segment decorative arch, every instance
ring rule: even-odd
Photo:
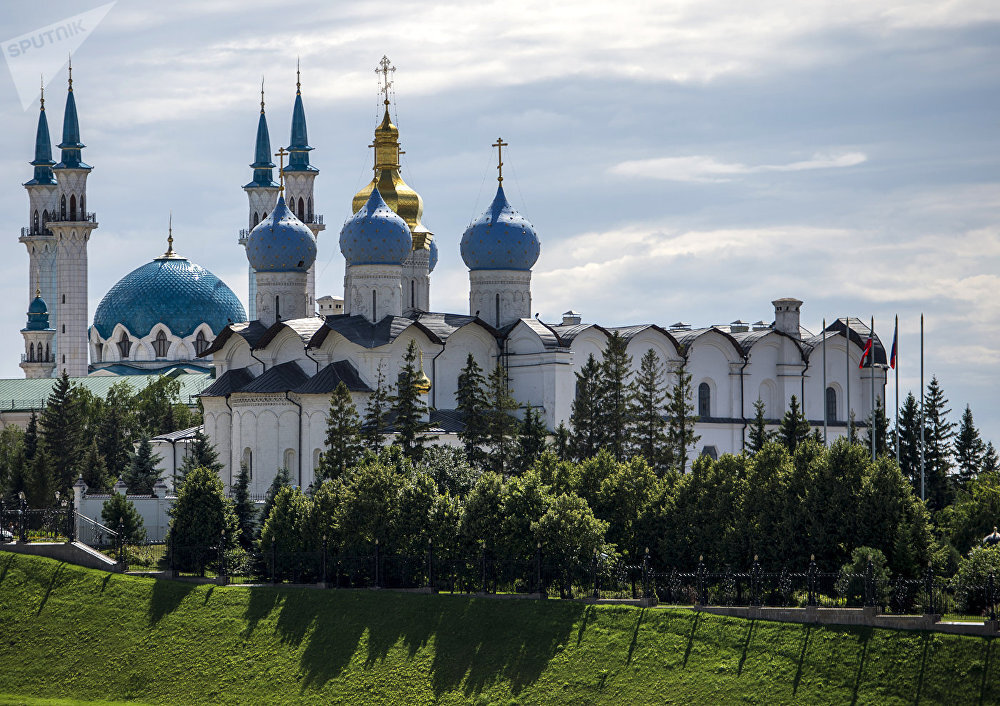
[[[77,202],[75,194],[71,195],[69,204],[70,214],[70,221],[77,221]]]
[[[62,194],[60,200],[60,217],[65,220],[67,213],[66,204],[67,206],[66,198],[65,194]]]
[[[776,383],[770,379],[766,379],[760,385],[758,395],[758,399],[764,401],[766,417],[772,420],[778,416],[777,403],[777,397],[778,389]]]
[[[155,357],[158,358],[163,358],[167,357],[170,345],[170,343],[164,331],[161,328],[157,333],[152,343]]]
[[[127,333],[123,330],[122,330],[116,344],[120,355],[121,359],[127,359],[132,348],[133,343]]]

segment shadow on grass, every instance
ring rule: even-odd
[[[861,644],[861,649],[853,688],[851,705],[853,706],[857,703],[859,690],[863,679],[863,673],[867,658],[869,645],[872,634],[871,628],[863,628],[859,636]]]
[[[538,679],[552,658],[567,644],[576,625],[583,620],[587,609],[579,604],[548,601],[499,600],[448,596],[409,595],[367,590],[336,591],[252,588],[244,617],[247,623],[246,637],[266,621],[273,624],[278,640],[301,649],[302,692],[319,689],[346,670],[364,637],[366,643],[365,668],[371,668],[386,660],[394,649],[404,648],[410,658],[433,641],[434,649],[430,669],[431,684],[436,697],[460,688],[467,697],[478,694],[499,682],[507,681],[515,695]]]
[[[65,564],[63,563],[59,563],[53,572],[35,616],[40,615],[47,602],[52,591],[56,584],[58,579],[64,570]]]
[[[803,641],[798,660],[796,672],[793,682],[793,695],[796,694],[801,681],[805,659],[811,635],[812,627],[809,623],[803,626]]]
[[[686,667],[693,647],[695,634],[699,625],[701,614],[696,612],[693,618],[690,632],[688,636],[688,641],[685,650],[682,666]]]
[[[4,560],[2,570],[0,570],[0,586],[6,577],[8,572],[14,561],[16,555],[12,553],[9,553]]]
[[[637,645],[639,631],[643,620],[646,614],[646,608],[641,608],[637,617],[636,623],[634,628],[627,655],[626,664],[631,664],[633,654]]]
[[[914,704],[919,704],[922,696],[928,653],[932,636],[929,632],[922,634],[922,653],[918,676],[917,687]]]
[[[980,690],[979,705],[992,702],[987,699],[987,694],[988,676],[991,665],[991,658],[993,639],[986,639],[984,646],[984,658],[983,675],[980,686]]]
[[[157,624],[163,617],[177,609],[186,596],[196,588],[195,584],[191,583],[167,580],[155,580],[153,584],[148,611],[151,626]]]
[[[737,675],[741,677],[744,665],[747,657],[748,651],[756,624],[756,620],[750,620],[748,626],[743,645],[741,656],[738,665]]]

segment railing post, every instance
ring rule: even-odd
[[[987,588],[987,597],[986,595],[989,620],[992,621],[996,621],[996,616],[995,579],[995,575],[991,572],[988,577]]]
[[[222,529],[218,552],[219,570],[219,577],[223,586],[228,584],[228,568],[226,564],[226,533],[225,529]]]
[[[25,495],[23,491],[19,492],[20,506],[20,525],[19,540],[22,544],[27,542],[27,503]]]
[[[428,538],[427,563],[427,588],[433,590],[433,547],[432,540]]]
[[[707,604],[707,585],[706,568],[703,561],[703,555],[700,555],[696,572],[696,589],[698,604],[703,606]]]
[[[377,537],[375,540],[375,568],[374,572],[375,576],[375,588],[380,588],[380,553],[379,540]]]
[[[651,593],[650,586],[650,552],[649,547],[646,547],[642,563],[642,577],[643,599],[648,599]]]
[[[815,560],[815,555],[811,555],[809,567],[808,566],[807,582],[808,606],[813,607],[817,606],[816,586],[818,569]]]
[[[870,557],[866,566],[864,577],[865,601],[865,606],[870,607],[874,605],[874,567],[872,559]]]
[[[119,561],[122,566],[122,571],[127,571],[128,568],[127,559],[126,540],[123,520],[120,519],[118,529],[119,551]]]
[[[596,599],[600,599],[598,573],[598,553],[595,548],[592,559],[592,565],[593,597]]]
[[[70,543],[76,542],[75,521],[75,494],[71,494],[69,497],[67,518],[67,535]]]
[[[272,540],[271,553],[271,580],[272,584],[277,584],[277,573],[276,558],[277,554],[276,547],[276,538]]]
[[[321,570],[321,577],[323,586],[326,587],[327,579],[327,563],[328,541],[327,535],[325,533],[322,538],[322,547]]]
[[[928,560],[928,566],[925,575],[925,591],[927,598],[925,606],[925,613],[931,614],[935,613],[934,607],[933,584],[933,576],[932,563]]]
[[[751,571],[751,605],[758,606],[762,605],[761,592],[761,568],[758,555],[755,555]]]

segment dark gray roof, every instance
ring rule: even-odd
[[[541,340],[544,347],[550,349],[564,347],[567,345],[556,332],[554,327],[532,318],[522,318],[505,327],[500,334],[505,338],[512,332],[517,325],[522,323],[534,332]]]
[[[438,434],[457,434],[464,430],[465,426],[463,420],[463,416],[460,411],[453,409],[436,409],[431,411],[429,420],[432,432]]]
[[[622,327],[613,327],[606,330],[618,333],[627,342],[644,331],[651,329],[665,336],[674,344],[675,348],[679,347],[678,342],[674,335],[665,329],[655,324],[642,324]]]
[[[292,391],[298,394],[328,394],[334,391],[341,381],[345,384],[350,392],[372,392],[372,388],[361,379],[356,369],[349,361],[341,360],[329,364],[318,373]]]
[[[734,336],[727,331],[714,326],[711,327],[687,330],[676,330],[670,331],[680,345],[687,348],[698,338],[711,332],[715,332],[727,339],[741,356],[745,356],[746,352]]]
[[[257,342],[268,330],[259,320],[244,323],[230,324],[224,328],[207,349],[196,357],[205,357],[222,349],[228,340],[234,335],[239,335],[249,344],[251,348],[254,348]]]
[[[254,375],[250,372],[248,368],[237,368],[228,370],[211,385],[201,393],[201,396],[214,397],[224,397],[240,390],[254,379]]]
[[[238,392],[245,393],[267,393],[286,392],[294,390],[306,382],[310,378],[296,362],[288,362],[273,367],[241,388]]]
[[[845,329],[849,330],[849,339],[862,350],[865,348],[871,329],[870,324],[854,316],[847,319],[840,318],[829,324],[825,330],[829,340],[833,340],[831,334],[843,336]],[[887,365],[886,351],[876,332],[873,338],[875,365]],[[823,334],[818,334],[803,342],[805,344],[807,357],[822,344]],[[866,363],[865,367],[869,367],[871,363]]]
[[[580,323],[582,324],[560,325],[552,325],[548,327],[556,334],[562,345],[568,347],[577,336],[584,331],[590,328],[594,328],[606,334],[609,334],[609,330],[599,325],[591,323]]]
[[[492,335],[499,337],[500,333],[475,316],[430,312],[412,312],[407,316],[388,316],[373,324],[361,315],[332,315],[326,317],[325,324],[318,329],[309,341],[309,347],[319,347],[331,332],[336,332],[355,344],[368,348],[374,348],[389,344],[411,326],[415,326],[434,343],[442,344],[456,331],[469,324],[475,323],[481,326]]]
[[[475,323],[481,326],[494,336],[500,335],[497,331],[476,316],[431,312],[421,312],[415,314],[415,321],[419,323],[431,331],[443,342],[455,332],[466,325]]]
[[[151,438],[151,441],[164,441],[173,442],[175,441],[194,438],[197,432],[204,429],[202,425],[172,432],[161,434]]]
[[[267,329],[265,333],[256,340],[251,346],[255,349],[263,349],[280,333],[287,329],[292,331],[299,336],[305,346],[319,329],[325,324],[322,317],[313,316],[305,318],[285,320],[277,322]]]

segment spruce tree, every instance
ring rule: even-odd
[[[132,457],[130,465],[122,479],[130,493],[134,495],[147,495],[152,493],[152,489],[159,477],[159,470],[155,467],[162,460],[160,456],[153,454],[152,447],[149,437],[144,436],[140,441],[138,446]]]
[[[676,381],[668,396],[666,412],[668,417],[667,438],[667,447],[671,456],[672,467],[682,474],[686,472],[690,448],[698,442],[700,436],[695,434],[695,426],[699,417],[694,414],[692,376],[687,371],[687,360],[683,359],[676,373]]]
[[[23,489],[24,445],[25,432],[20,429],[17,425],[9,424],[0,431],[0,499],[6,494],[15,495]],[[4,518],[0,518],[1,523]]]
[[[51,466],[51,480],[54,489],[67,494],[79,474],[79,469],[85,447],[81,433],[81,418],[75,392],[70,383],[68,375],[65,371],[55,384],[39,419],[40,435]]]
[[[380,361],[377,368],[376,385],[369,397],[364,417],[362,429],[362,437],[365,445],[376,454],[383,448],[391,402],[391,388],[386,382],[384,370],[384,363]]]
[[[100,408],[96,437],[99,452],[113,478],[117,478],[121,476],[130,463],[133,449],[138,433],[136,415],[134,411],[135,401],[135,394],[128,381],[123,380],[111,386]]]
[[[234,511],[236,516],[239,530],[239,543],[242,548],[249,551],[253,547],[255,530],[256,508],[250,497],[249,490],[250,481],[248,467],[241,463],[241,467],[231,491]]]
[[[954,442],[955,459],[957,467],[957,476],[955,480],[959,487],[966,488],[970,482],[978,476],[982,468],[986,448],[975,425],[971,408],[967,405],[960,421],[958,433]]]
[[[316,474],[316,484],[328,479],[334,480],[341,477],[359,461],[363,450],[360,433],[361,429],[361,422],[347,386],[342,380],[331,396],[331,401],[326,420],[327,424],[325,450],[321,455]]]
[[[604,438],[603,431],[600,425],[600,366],[594,355],[590,354],[585,364],[576,375],[576,395],[571,407],[570,423],[572,430],[570,441],[570,449],[574,458],[581,461],[596,455],[602,445]]]
[[[187,447],[181,467],[177,470],[176,484],[178,488],[182,485],[187,474],[195,468],[207,468],[218,474],[225,466],[219,461],[217,452],[200,427],[195,433],[193,441]]]
[[[649,466],[661,477],[670,466],[664,412],[667,396],[665,388],[665,368],[655,350],[651,348],[641,357],[639,370],[634,382],[635,386],[632,433],[634,453],[643,457]]]
[[[88,487],[88,492],[96,494],[105,493],[109,491],[112,484],[105,462],[99,451],[99,447],[96,439],[92,439],[81,464],[81,477]]]
[[[1000,469],[1000,459],[995,448],[991,442],[987,442],[984,452],[981,470],[981,474],[996,474]]]
[[[424,442],[434,440],[424,434],[429,425],[425,420],[428,408],[418,387],[421,372],[417,365],[418,350],[415,341],[411,340],[405,353],[396,388],[396,393],[392,399],[396,437],[405,455],[418,461],[422,453]]]
[[[876,435],[875,440],[876,457],[887,455],[890,447],[888,436],[889,430],[889,421],[886,415],[881,399],[877,398],[874,413],[869,415],[868,424],[865,436],[865,441],[866,447],[870,450],[872,446],[872,431],[874,430]]]
[[[51,474],[51,465],[49,461],[48,452],[44,445],[39,445],[32,459],[27,466],[27,474],[24,485],[28,504],[32,507],[39,508],[50,507],[54,501],[54,492],[56,487]]]
[[[143,520],[133,503],[120,493],[112,493],[109,499],[103,503],[101,515],[104,525],[116,532],[121,532],[125,542],[132,544],[143,542],[146,538]]]
[[[38,418],[35,412],[32,412],[30,416],[29,421],[26,427],[24,442],[24,450],[25,460],[29,462],[33,460],[39,445],[39,441]]]
[[[811,428],[802,411],[796,396],[792,395],[790,399],[788,408],[783,416],[776,434],[776,439],[786,447],[790,454],[794,454],[796,447],[808,438]]]
[[[904,476],[910,481],[915,493],[919,498],[920,492],[920,413],[919,404],[913,393],[909,391],[899,411],[898,435],[899,439],[899,458],[900,468]]]
[[[517,438],[516,469],[519,474],[525,473],[541,455],[545,451],[547,444],[548,431],[541,414],[534,407],[528,407],[520,424]]]
[[[261,530],[269,515],[273,507],[275,498],[280,491],[284,488],[291,487],[291,475],[289,469],[282,467],[277,470],[276,474],[264,496],[264,503],[258,520],[257,533],[258,539]]]
[[[631,434],[635,412],[634,403],[634,390],[629,381],[632,365],[632,358],[627,352],[627,341],[617,332],[613,332],[608,340],[600,367],[599,390],[598,422],[604,431],[605,441],[604,446],[619,463],[627,458],[631,446]]]
[[[462,414],[463,428],[458,435],[463,444],[468,463],[477,468],[484,468],[486,459],[483,448],[486,440],[486,416],[485,381],[482,370],[473,355],[469,352],[464,369],[459,373],[456,397],[456,408]]]
[[[955,436],[954,423],[947,420],[951,410],[947,407],[948,401],[937,379],[934,375],[927,388],[925,398],[925,452],[926,496],[930,508],[935,511],[942,509],[950,502],[951,494],[948,477],[952,467],[952,440]]]
[[[499,362],[487,379],[485,396],[486,406],[486,421],[485,436],[490,470],[502,475],[509,475],[514,461],[515,445],[518,428],[518,421],[514,415],[519,406],[510,389],[506,370]]]
[[[553,438],[550,447],[552,452],[562,461],[568,461],[571,455],[570,444],[570,431],[563,421],[560,421],[555,430]]]
[[[749,429],[749,437],[746,446],[746,450],[752,455],[757,454],[771,438],[772,434],[767,429],[767,421],[765,415],[766,406],[764,402],[759,398],[754,404],[755,415]]]

